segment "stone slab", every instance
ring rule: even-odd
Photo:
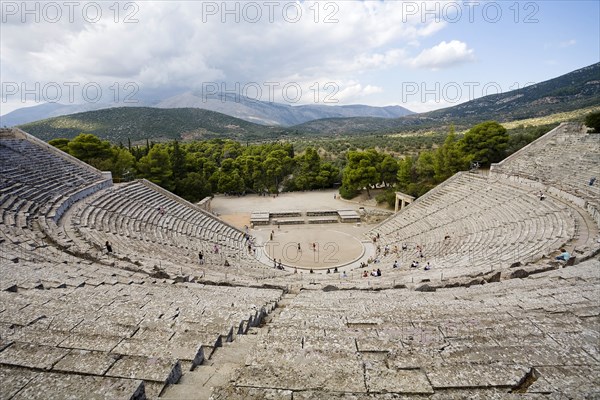
[[[336,391],[365,392],[363,367],[362,362],[356,352],[351,352],[330,350],[326,351],[312,350],[297,351],[292,353],[277,350],[271,351],[261,357],[259,353],[254,353],[255,360],[252,365],[248,366],[241,371],[240,375],[236,380],[236,386],[248,386],[260,388],[272,388],[288,390],[301,390],[316,389]]]
[[[144,385],[146,397],[146,399],[150,400],[151,399],[158,399],[159,395],[163,392],[165,388],[165,384],[163,383],[154,382],[150,381],[144,381]],[[184,400],[182,397],[181,399],[177,399],[180,400]]]
[[[597,364],[593,366],[555,366],[535,367],[541,377],[528,390],[532,392],[538,392],[549,389],[543,385],[545,381],[556,392],[568,398],[598,398],[600,395],[600,366]]]
[[[61,313],[60,316],[54,316],[46,318],[39,320],[35,323],[36,328],[41,329],[49,329],[59,331],[63,331],[68,332],[78,325],[84,320],[83,316],[76,314]]]
[[[149,358],[159,358],[174,359],[192,362],[193,366],[201,364],[204,358],[204,353],[200,344],[193,344],[185,345],[181,343],[156,341],[133,339],[124,339],[113,350],[114,353],[133,356],[143,356]]]
[[[443,365],[426,368],[427,377],[435,389],[462,388],[479,388],[516,386],[519,382],[528,372],[529,368],[518,365],[486,364],[473,364],[465,363],[463,364]]]
[[[327,337],[312,337],[310,336],[304,337],[303,344],[303,348],[306,350],[316,350],[326,352],[326,351],[355,352],[356,350],[356,342],[354,338],[348,335],[340,336],[335,336],[331,335]]]
[[[293,392],[289,390],[273,389],[257,388],[239,387],[218,387],[214,389],[211,395],[211,400],[246,400],[251,399],[274,400],[292,400]],[[190,387],[190,391],[193,393],[194,389]]]
[[[56,371],[69,372],[81,374],[86,374],[102,376],[111,368],[118,358],[116,355],[97,351],[79,350],[75,349],[72,350],[53,366],[53,370]]]
[[[123,356],[115,362],[106,374],[108,376],[132,379],[141,379],[145,381],[149,381],[161,383],[177,383],[182,375],[181,366],[179,362],[172,359],[156,358],[152,358],[133,356]]]
[[[26,307],[21,309],[15,310],[8,309],[1,313],[0,314],[0,322],[17,325],[24,326],[30,325],[37,321],[41,319],[46,318],[46,313],[42,310],[36,307]]]
[[[140,400],[145,399],[144,385],[143,381],[138,380],[111,378],[59,373],[41,373],[29,382],[12,400],[78,400],[82,399],[107,400]]]
[[[95,351],[108,352],[112,351],[124,338],[114,336],[92,335],[73,333],[59,344],[60,347]]]
[[[408,394],[430,394],[434,392],[426,374],[420,369],[404,369],[390,368],[387,363],[380,361],[370,360],[365,362],[365,380],[369,392],[388,392]]]
[[[397,339],[384,338],[378,337],[361,337],[356,339],[357,348],[359,352],[389,352],[400,349],[403,347],[401,340]]]
[[[56,346],[63,341],[69,336],[68,332],[45,329],[40,329],[39,330],[35,323],[34,325],[15,330],[15,332],[11,339],[22,342],[32,343],[50,346]]]
[[[4,366],[0,366],[0,399],[10,399],[40,373],[25,369],[5,366]]]
[[[43,369],[49,370],[57,362],[67,354],[68,350],[55,347],[38,345],[29,343],[15,342],[0,353],[0,364],[4,364],[30,368]]]
[[[104,319],[102,320],[87,320],[78,325],[72,330],[74,333],[98,335],[101,336],[116,336],[124,338],[129,338],[135,333],[138,327],[134,325],[124,324],[117,322],[119,319],[111,320]]]
[[[293,397],[294,400],[320,400],[324,399],[331,400],[406,400],[426,398],[429,399],[426,395],[412,395],[392,393],[361,393],[339,392],[316,390],[308,390],[304,391],[294,392]],[[468,398],[466,397],[460,399],[463,400]]]

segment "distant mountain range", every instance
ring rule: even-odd
[[[364,105],[343,105],[345,106],[315,104],[294,106],[285,104],[256,100],[248,97],[227,93],[205,94],[201,92],[186,92],[160,100],[148,100],[128,105],[128,107],[149,107],[165,109],[195,108],[218,112],[250,122],[271,126],[280,126],[287,127],[318,119],[331,118],[366,117],[395,118],[413,114],[410,110],[400,106],[377,107]],[[15,126],[49,118],[108,108],[122,107],[123,104],[98,103],[65,105],[56,103],[48,103],[40,105],[18,109],[0,117],[0,126]]]
[[[487,96],[452,107],[416,115],[401,107],[339,106],[292,106],[243,98],[227,100],[226,96],[222,100],[219,95],[203,98],[201,94],[191,92],[173,96],[150,107],[123,107],[83,112],[20,125],[21,128],[45,140],[60,137],[73,137],[82,132],[88,132],[113,142],[132,140],[189,140],[219,137],[240,140],[266,140],[288,137],[356,134],[391,133],[410,130],[437,129],[453,122],[459,130],[486,120],[496,120],[502,122],[538,117],[600,105],[600,62],[544,82],[506,93]],[[180,108],[185,105],[196,106],[200,104],[237,114],[233,116],[219,112],[196,108]],[[409,113],[401,117],[395,117],[395,113]],[[346,117],[362,113],[369,116]],[[263,125],[270,120],[272,125]]]
[[[402,130],[420,128],[424,129],[453,123],[458,127],[467,127],[486,120],[495,120],[503,122],[538,117],[600,105],[600,63],[596,63],[550,80],[505,93],[486,96],[451,107],[424,113],[410,115],[405,117],[392,119],[372,118],[349,118],[327,119],[312,121],[293,127],[306,134],[313,134],[326,131],[332,134],[356,134],[374,132],[382,133],[397,132]]]
[[[0,116],[0,126],[7,127],[22,125],[30,122],[82,112],[97,110],[111,107],[112,105],[101,103],[71,104],[67,105],[56,103],[45,103],[39,105],[17,109],[2,116]]]
[[[201,92],[187,92],[161,101],[154,107],[163,108],[199,108],[222,113],[251,122],[267,125],[278,125],[287,127],[319,119],[328,118],[369,117],[395,118],[413,114],[409,109],[399,106],[376,107],[364,105],[347,105],[343,106],[314,104],[293,106],[279,103],[267,102],[229,93],[221,93],[206,95]]]

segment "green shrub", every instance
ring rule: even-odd
[[[355,197],[358,193],[357,191],[353,189],[349,189],[344,186],[341,186],[339,192],[342,198],[347,199],[351,199]]]
[[[381,193],[376,196],[376,200],[378,204],[385,203],[390,207],[394,208],[395,207],[396,195],[394,190],[390,189],[387,190]]]
[[[600,111],[598,112],[594,112],[587,115],[585,119],[585,125],[589,128],[591,128],[593,133],[600,133]]]

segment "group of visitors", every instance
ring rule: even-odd
[[[380,256],[382,252],[381,246],[377,243],[381,237],[379,233],[377,235],[372,237],[373,244],[376,244],[376,254],[375,258],[371,257],[366,262],[361,262],[360,268],[366,268],[370,264],[381,263]],[[421,260],[425,258],[424,249],[420,243],[415,246],[415,254],[416,258]],[[387,258],[391,251],[390,247],[387,243],[383,248],[383,256]],[[409,267],[418,269],[420,265],[418,261],[413,260]],[[401,247],[402,251],[408,251],[408,243],[402,243]],[[400,268],[399,260],[395,260],[392,266],[395,269]],[[432,269],[432,266],[428,261],[423,270],[428,270]],[[398,255],[398,246],[394,244],[393,253]],[[444,240],[446,241],[450,239],[450,235],[445,235]],[[374,276],[373,273],[370,274]]]
[[[411,268],[419,269],[420,267],[420,263],[417,261],[415,260],[414,259],[410,265],[410,269]],[[429,261],[425,264],[424,270],[427,270],[425,271],[432,269],[432,267]]]
[[[378,269],[373,269],[370,273],[367,270],[363,271],[363,273],[362,277],[365,278],[369,277],[370,276],[377,277],[381,277],[382,275],[382,273],[381,269],[377,268]]]

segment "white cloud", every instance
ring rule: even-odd
[[[360,101],[370,95],[375,94],[382,93],[383,89],[380,87],[369,85],[364,86],[359,83],[350,82],[347,84],[343,84],[341,90],[332,97],[338,100],[341,104],[354,103]]]
[[[406,55],[406,52],[402,49],[391,49],[383,53],[361,54],[356,57],[352,65],[352,69],[360,70],[371,69],[382,69],[398,65]]]
[[[578,2],[567,14],[554,2],[543,10],[546,17],[536,24],[519,23],[505,30],[486,20],[483,2],[468,6],[455,0],[397,1],[393,0],[317,1],[304,0],[260,1],[147,1],[87,2],[2,2],[0,45],[0,80],[4,83],[24,84],[27,89],[46,83],[100,83],[109,95],[116,82],[122,89],[129,81],[139,86],[139,99],[169,95],[200,88],[207,82],[225,83],[230,88],[256,82],[266,90],[265,83],[297,83],[303,90],[301,102],[310,102],[315,90],[324,96],[328,92],[322,88],[330,82],[336,84],[343,102],[368,97],[368,104],[387,104],[400,101],[401,85],[406,82],[422,82],[430,87],[439,81],[478,81],[535,79],[545,71],[537,65],[548,57],[548,50],[570,50],[572,57],[552,60],[564,72],[577,60],[595,61],[582,48],[581,43],[597,44],[598,21],[589,18],[599,9],[594,2]],[[16,93],[8,99],[3,91],[0,114],[15,105],[31,102],[34,96],[29,94],[24,102]],[[498,1],[504,12],[502,21],[507,28],[514,19],[516,10]],[[519,57],[519,68],[506,68],[495,61],[497,55],[505,59]],[[63,13],[58,21],[50,21],[52,8],[58,6]],[[90,21],[97,4],[103,8],[99,21]],[[39,7],[41,15],[33,15],[21,7]],[[521,7],[519,17],[521,22],[531,10]],[[560,20],[566,37],[556,30],[555,20]],[[280,90],[276,90],[274,101],[282,101]],[[72,4],[74,12],[70,21],[68,9]],[[302,14],[294,21],[296,10]],[[475,61],[481,65],[464,65]],[[123,23],[127,16],[132,23]]]
[[[576,40],[573,39],[569,40],[563,41],[559,43],[558,47],[563,48],[570,47],[576,45]]]
[[[437,45],[429,49],[424,50],[409,62],[410,65],[416,68],[426,68],[434,70],[476,60],[475,59],[474,50],[468,48],[466,43],[457,40],[453,40],[449,42],[443,41]]]
[[[102,5],[102,17],[96,22],[89,22],[90,15],[83,12],[84,2],[75,7],[72,22],[65,2],[53,3],[62,8],[62,18],[53,22],[46,21],[48,15],[42,15],[39,23],[30,18],[21,23],[21,14],[5,16],[8,20],[2,27],[2,37],[0,41],[2,77],[3,82],[25,83],[30,86],[36,83],[59,82],[98,83],[106,87],[134,82],[143,90],[179,87],[183,90],[201,88],[203,83],[216,81],[242,85],[253,82],[299,83],[307,93],[312,85],[336,82],[346,98],[363,95],[378,87],[369,83],[367,75],[402,65],[407,57],[407,49],[418,49],[420,40],[437,34],[447,25],[443,22],[423,21],[420,15],[406,15],[402,13],[402,2],[390,1],[304,2],[253,2],[259,9],[247,2],[147,2],[130,3],[94,2]],[[132,23],[123,23],[126,15],[133,19]],[[115,15],[115,3],[120,7],[119,15]]]

